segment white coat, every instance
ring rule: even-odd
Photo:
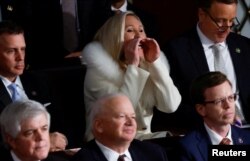
[[[89,140],[92,138],[89,116],[91,108],[91,104],[99,98],[109,93],[121,92],[129,97],[135,110],[136,114],[138,130],[136,139],[148,139],[154,137],[150,127],[153,114],[153,107],[156,106],[161,112],[172,113],[177,109],[181,101],[181,96],[178,90],[175,86],[169,74],[169,65],[165,56],[161,51],[159,59],[152,63],[143,62],[145,63],[140,63],[140,67],[133,65],[128,65],[125,72],[120,68],[118,64],[103,48],[99,42],[90,42],[84,49],[82,53],[82,57],[87,66],[87,70],[84,83],[84,97],[86,112],[86,139]]]

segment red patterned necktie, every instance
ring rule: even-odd
[[[123,159],[127,156],[124,154],[119,156],[117,161],[125,161],[125,159]]]
[[[230,145],[231,142],[230,139],[226,138],[223,138],[219,144],[220,145]]]

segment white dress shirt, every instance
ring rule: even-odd
[[[127,0],[125,0],[124,4],[119,8],[114,8],[116,7],[111,6],[111,10],[114,11],[119,11],[117,10],[124,12],[128,11],[127,10]]]
[[[123,159],[125,159],[125,161],[132,161],[131,155],[130,154],[128,150],[127,149],[124,153],[120,154],[113,150],[107,147],[96,140],[95,140],[98,146],[101,150],[108,161],[117,161],[118,157],[121,155],[125,154],[127,156]]]
[[[212,145],[219,145],[219,144],[224,137],[221,136],[207,126],[205,122],[204,124],[206,131],[207,131],[212,143]],[[231,145],[233,145],[233,141],[231,135],[231,125],[230,127],[226,137],[227,138],[231,141],[230,144]]]

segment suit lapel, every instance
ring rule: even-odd
[[[237,84],[240,92],[240,97],[244,97],[243,98],[242,100],[241,98],[242,106],[248,106],[249,101],[248,103],[244,98],[249,97],[248,93],[246,90],[245,86],[248,86],[249,83],[246,78],[246,73],[249,73],[250,68],[249,67],[249,57],[245,54],[249,54],[247,50],[240,44],[244,42],[242,42],[238,39],[235,38],[233,33],[232,33],[228,35],[227,42],[230,54],[232,60],[233,66],[235,72]],[[249,113],[249,108],[243,108],[243,112],[245,113]],[[249,116],[244,116],[247,117]]]
[[[209,70],[205,55],[204,50],[199,37],[197,32],[195,27],[195,29],[192,30],[192,32],[189,37],[190,38],[189,43],[189,49],[188,49],[191,56],[194,62],[194,65],[196,65],[196,68],[200,74],[201,73],[208,72]]]
[[[89,145],[91,149],[94,149],[90,151],[94,154],[91,155],[94,156],[95,161],[108,161],[101,150],[100,149],[96,143],[95,140],[93,140],[89,143],[91,144]]]
[[[129,151],[131,155],[133,161],[138,161],[145,160],[141,157],[144,155],[140,155],[141,152],[136,149],[133,145],[133,141],[132,140],[130,147],[129,146]]]
[[[4,107],[12,102],[11,98],[1,79],[0,80],[0,111],[2,111]]]
[[[241,62],[245,62],[244,59],[243,55],[241,55],[245,53],[241,53],[243,49],[240,48],[240,46],[237,46],[237,42],[234,41],[232,37],[228,36],[227,42],[231,58],[232,58],[233,65],[234,67],[235,73],[237,76],[237,82],[238,82],[242,79],[244,79],[244,76],[240,74],[244,72],[241,72],[242,69],[244,69],[244,63]]]
[[[204,126],[202,126],[199,133],[197,133],[197,139],[198,141],[197,146],[198,150],[200,153],[200,154],[204,161],[208,160],[207,159],[208,153],[208,145],[212,143],[211,142],[207,133]]]
[[[231,125],[232,129],[231,127],[232,131],[232,136],[234,146],[235,145],[241,145],[246,144],[244,142],[244,138],[242,138],[242,137],[238,131],[237,131],[236,127],[232,126]]]

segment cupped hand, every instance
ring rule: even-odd
[[[124,43],[124,49],[125,63],[128,64],[132,64],[138,66],[140,62],[140,56],[143,55],[143,52],[140,46],[140,41],[142,40],[139,38],[135,38],[137,39],[133,39]]]
[[[155,40],[151,38],[145,38],[140,41],[140,45],[141,44],[144,55],[145,60],[150,63],[154,62],[160,55],[160,48],[156,40]]]

